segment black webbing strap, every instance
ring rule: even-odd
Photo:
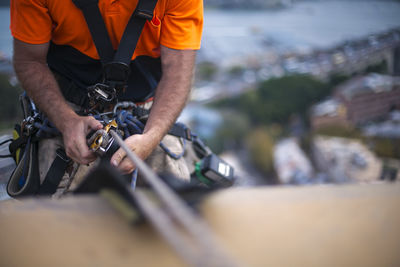
[[[72,0],[75,5],[80,9],[81,9],[83,13],[90,32],[101,61],[104,64],[108,63],[112,61],[114,55],[114,51],[111,40],[109,36],[104,22],[102,16],[98,7],[98,0]]]
[[[121,39],[117,52],[114,54],[112,44],[98,6],[98,0],[72,0],[75,5],[82,10],[84,16],[90,31],[97,50],[103,64],[104,65],[113,62],[122,62],[129,66],[131,59],[146,21],[153,19],[153,11],[158,0],[139,0],[136,8],[129,21]]]
[[[61,91],[65,99],[81,107],[85,108],[89,106],[89,100],[87,96],[87,93],[83,92],[81,88],[80,88],[73,82],[64,76],[60,74],[53,70],[53,74],[60,87],[62,90]]]
[[[181,137],[189,141],[192,141],[193,139],[193,135],[188,127],[181,123],[175,123],[168,132],[168,134],[178,137]]]
[[[21,148],[27,143],[28,137],[24,135],[21,135],[21,136],[14,140],[9,144],[9,149],[10,153],[14,156],[19,148]]]
[[[70,161],[65,152],[63,149],[60,148],[56,150],[56,157],[54,160],[47,173],[44,181],[40,187],[39,191],[38,192],[39,195],[51,195],[55,193],[61,180]]]
[[[152,20],[153,16],[153,11],[156,5],[157,0],[139,0],[136,8],[129,21],[122,37],[117,51],[114,57],[114,61],[118,62],[122,62],[128,65],[130,64],[131,58],[135,49],[140,36],[146,21],[148,20]]]

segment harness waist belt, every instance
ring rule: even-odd
[[[75,83],[70,80],[62,75],[58,74],[58,73],[53,71],[54,76],[58,83],[61,91],[63,95],[66,100],[79,106],[85,108],[89,106],[89,99],[87,95],[86,90],[87,89],[83,90],[75,85]]]

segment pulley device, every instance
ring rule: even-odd
[[[95,152],[96,153],[100,156],[110,155],[114,154],[119,147],[115,142],[114,144],[114,139],[110,134],[111,129],[115,131],[119,128],[115,120],[113,120],[106,125],[105,125],[104,129],[101,129],[95,132],[88,140],[88,145],[91,151]]]

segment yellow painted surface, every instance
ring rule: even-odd
[[[218,236],[229,252],[247,266],[400,266],[400,183],[392,184],[358,185],[335,186],[242,188],[225,190],[210,196],[201,206],[202,215]],[[84,196],[59,200],[43,199],[32,199],[21,202],[0,202],[0,266],[185,266],[176,255],[149,225],[130,225],[101,197]]]

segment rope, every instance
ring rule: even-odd
[[[36,134],[37,139],[38,138],[42,138],[51,137],[57,136],[61,134],[58,130],[58,129],[53,126],[46,117],[43,121],[43,123],[36,122],[33,124],[38,130]]]
[[[136,189],[136,185],[138,173],[138,171],[139,170],[135,169],[132,174],[131,181],[131,189],[134,190]]]
[[[181,153],[177,154],[174,153],[167,147],[161,142],[160,145],[161,148],[171,157],[176,160],[177,160],[183,157],[185,153],[186,149],[186,140],[182,138],[180,139],[183,140],[183,148]]]

